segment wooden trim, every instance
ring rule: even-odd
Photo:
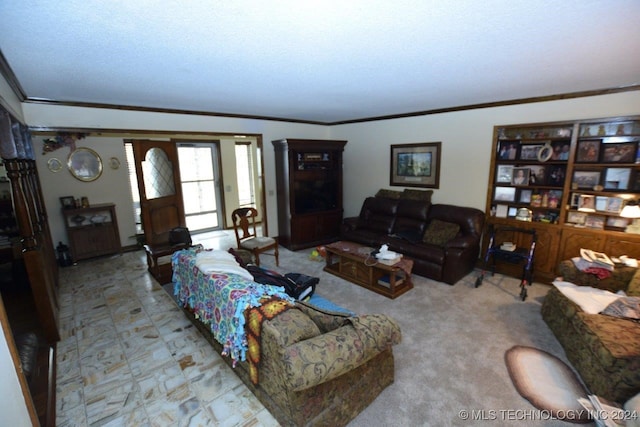
[[[28,103],[76,107],[113,109],[120,110],[192,115],[260,120],[331,126],[403,118],[488,108],[525,104],[603,95],[640,90],[640,84],[628,85],[630,86],[581,91],[552,95],[514,99],[433,109],[406,113],[331,122],[326,122],[277,117],[228,113],[173,109],[131,106],[84,102],[59,101],[26,97],[22,96],[23,102]],[[20,88],[14,88],[15,93],[20,97]],[[4,71],[0,64],[0,72]]]
[[[327,125],[328,123],[318,121],[255,115],[247,115],[234,113],[212,112],[166,108],[162,108],[135,106],[117,105],[111,104],[84,102],[61,101],[36,98],[26,98],[23,102],[27,103],[74,107],[93,108],[108,109],[130,111],[191,115],[233,118],[262,120],[269,121],[277,121],[295,123],[321,125]]]
[[[329,125],[336,125],[357,123],[420,116],[479,109],[534,103],[595,96],[640,90],[640,84],[623,87],[593,90],[569,93],[545,96],[524,98],[459,106],[428,110],[409,113],[383,116],[358,119],[327,123]]]
[[[0,322],[5,337],[20,386],[31,422],[33,426],[39,426],[40,424],[36,409],[32,397],[30,389],[23,372],[22,367],[9,322],[3,301],[0,294]]]

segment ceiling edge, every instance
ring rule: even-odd
[[[600,89],[560,94],[500,101],[466,105],[428,110],[399,114],[349,120],[327,123],[325,124],[330,126],[337,125],[359,123],[374,121],[386,120],[411,117],[469,110],[524,104],[578,98],[603,95],[617,93],[640,90],[640,84],[614,88]]]

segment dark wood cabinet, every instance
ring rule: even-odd
[[[336,240],[339,236],[343,213],[342,190],[343,192],[342,155],[346,141],[333,140],[281,139],[272,142],[275,150],[279,236],[279,243],[288,249],[295,250],[314,246]]]
[[[121,252],[121,245],[117,220],[114,204],[100,204],[86,208],[64,209],[63,214],[69,240],[69,246],[73,260],[78,261],[84,259]]]

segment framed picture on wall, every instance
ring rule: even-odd
[[[441,151],[441,142],[433,142],[429,143],[423,143],[391,145],[390,185],[395,186],[416,187],[439,188],[440,163]]]

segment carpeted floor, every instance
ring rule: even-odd
[[[521,396],[512,383],[504,361],[504,353],[515,345],[531,346],[546,351],[566,362],[563,350],[540,316],[540,305],[549,287],[536,282],[528,288],[529,298],[523,303],[519,298],[519,280],[499,275],[486,276],[482,286],[475,289],[476,271],[452,286],[414,275],[414,288],[394,301],[322,271],[324,262],[309,261],[310,250],[293,252],[280,248],[280,266],[276,267],[272,257],[264,257],[263,266],[281,272],[299,272],[321,278],[315,293],[357,313],[385,313],[397,320],[403,332],[402,343],[394,347],[396,379],[370,406],[351,422],[349,426],[452,426],[485,425],[570,426],[566,422],[548,419],[548,414],[542,413]]]
[[[541,303],[549,287],[536,282],[528,288],[529,297],[523,303],[519,298],[519,280],[501,275],[486,276],[482,286],[475,289],[476,271],[453,286],[430,280],[420,276],[414,276],[414,288],[394,301],[322,271],[324,263],[307,260],[310,250],[294,252],[283,249],[280,256],[280,267],[270,264],[273,260],[266,258],[266,266],[281,272],[300,272],[321,278],[315,292],[356,313],[385,313],[399,321],[403,334],[402,343],[394,347],[397,380],[349,425],[353,426],[508,425],[553,426],[572,425],[563,421],[543,419],[547,418],[521,396],[512,383],[504,362],[504,352],[516,344],[542,349],[567,362],[562,348],[544,322],[540,314]]]

